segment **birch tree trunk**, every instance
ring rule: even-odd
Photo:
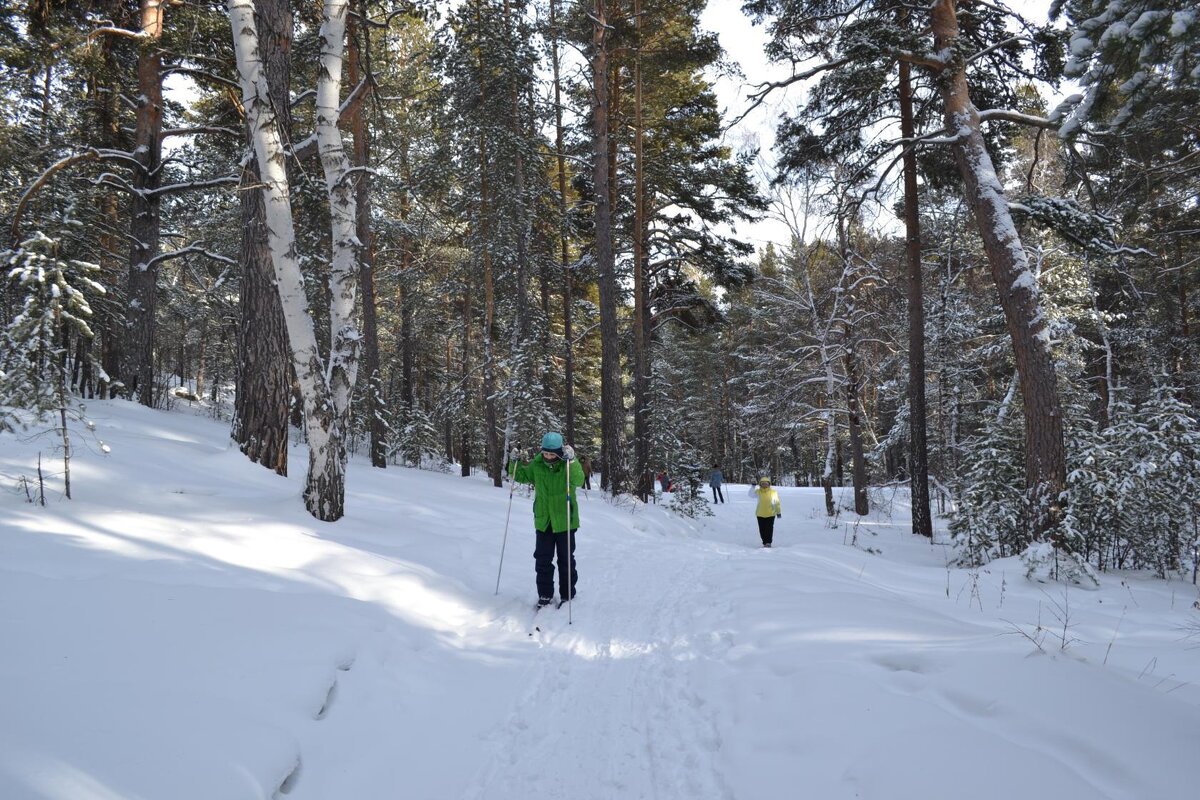
[[[612,236],[610,169],[610,140],[608,110],[608,83],[609,79],[606,0],[594,0],[593,21],[593,54],[591,68],[593,83],[592,109],[595,240],[600,304],[601,368],[601,419],[602,457],[607,488],[614,498],[624,491],[626,482],[622,444],[625,410],[623,405],[617,318],[617,291]]]
[[[244,107],[260,172],[269,246],[297,380],[303,398],[305,426],[310,450],[309,467],[304,497],[309,512],[322,521],[335,521],[344,514],[345,443],[344,432],[354,374],[358,334],[353,322],[356,276],[354,250],[354,198],[347,177],[348,166],[336,124],[346,17],[346,1],[326,0],[321,35],[321,69],[317,93],[317,141],[330,201],[333,250],[330,280],[331,350],[327,368],[320,354],[300,270],[286,168],[286,156],[262,63],[252,0],[227,0]]]
[[[138,87],[134,157],[138,165],[134,170],[130,230],[129,277],[127,291],[128,302],[122,375],[127,391],[143,405],[152,406],[154,402],[154,342],[157,289],[157,267],[154,262],[160,247],[160,201],[154,191],[161,185],[162,95],[162,55],[159,46],[163,30],[165,0],[139,0],[140,37],[137,64]]]
[[[288,339],[268,241],[263,193],[250,189],[260,183],[256,159],[251,161],[244,170],[240,194],[242,217],[240,319],[234,417],[230,436],[251,461],[286,476],[288,461],[289,403],[291,395],[290,362]],[[288,0],[254,0],[260,28],[259,51],[282,138],[290,140],[289,88],[293,19]]]
[[[936,0],[931,7],[935,52],[956,54],[938,77],[937,84],[944,103],[946,126],[957,137],[952,149],[964,186],[964,195],[973,212],[986,251],[1007,323],[1018,370],[1025,417],[1026,486],[1030,501],[1030,534],[1034,540],[1050,539],[1059,549],[1070,549],[1058,532],[1063,513],[1062,500],[1066,477],[1063,425],[1055,364],[1050,351],[1049,332],[1037,284],[1010,213],[1008,204],[981,134],[978,111],[969,97],[964,63],[958,49],[959,30],[955,0]]]

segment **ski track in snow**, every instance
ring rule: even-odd
[[[516,700],[507,720],[487,737],[492,744],[488,761],[463,797],[478,800],[493,796],[498,784],[513,796],[619,797],[640,800],[677,797],[732,798],[715,768],[712,757],[720,742],[712,712],[692,689],[685,666],[695,655],[679,624],[682,606],[696,601],[698,563],[691,554],[673,565],[669,579],[642,585],[645,574],[621,569],[609,559],[592,558],[588,570],[598,577],[580,585],[575,624],[568,624],[568,606],[539,612],[534,664],[526,691]],[[647,558],[679,557],[677,553],[655,553]]]

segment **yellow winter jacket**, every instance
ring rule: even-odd
[[[781,513],[781,506],[779,496],[775,488],[771,487],[764,489],[754,485],[751,489],[751,496],[757,495],[758,501],[756,512],[756,516],[761,517],[772,517]]]

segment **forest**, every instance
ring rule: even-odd
[[[0,10],[0,217],[6,237],[0,281],[0,428],[61,430],[54,457],[69,471],[68,423],[97,398],[163,408],[194,403],[225,422],[245,458],[279,474],[305,473],[305,508],[327,523],[344,516],[347,460],[487,476],[505,487],[507,457],[557,429],[591,464],[614,503],[650,501],[658,472],[691,489],[672,500],[680,514],[706,514],[701,485],[717,464],[730,481],[823,487],[828,515],[865,515],[887,485],[911,492],[913,535],[931,537],[935,518],[946,518],[963,565],[1020,554],[1029,572],[1084,583],[1113,568],[1195,579],[1200,543],[1200,341],[1195,320],[1200,259],[1200,20],[1191,0],[932,0],[750,0],[729,6],[763,33],[770,77],[750,80],[703,21],[706,0],[15,0]],[[730,134],[744,118],[770,108],[770,146]],[[716,81],[743,79],[745,103],[721,103]],[[782,234],[765,243],[746,234],[766,222]],[[288,463],[294,443],[307,443],[307,463]]]

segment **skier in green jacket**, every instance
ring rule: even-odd
[[[535,492],[533,507],[536,534],[535,567],[539,607],[553,603],[554,581],[554,559],[557,554],[559,598],[560,604],[574,597],[578,575],[574,557],[575,533],[579,526],[579,512],[575,490],[584,484],[584,474],[571,446],[565,445],[560,433],[548,432],[542,439],[541,452],[530,461],[524,460],[518,450],[512,450],[509,470],[516,482],[534,485]],[[569,571],[564,569],[569,558]],[[569,463],[569,490],[567,465]]]

